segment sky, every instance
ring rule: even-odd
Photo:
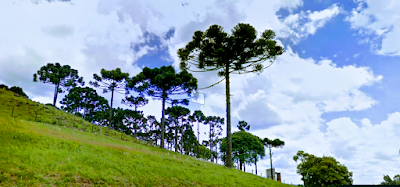
[[[332,156],[353,172],[354,184],[378,184],[383,181],[383,175],[393,176],[400,173],[400,97],[399,76],[400,62],[400,0],[280,0],[272,1],[250,0],[171,0],[167,1],[127,0],[10,0],[0,2],[0,84],[22,87],[31,100],[52,104],[54,85],[32,82],[34,73],[48,63],[58,62],[76,69],[86,82],[86,86],[102,68],[109,70],[119,68],[133,76],[140,72],[143,67],[151,68],[172,65],[179,71],[178,49],[187,45],[196,30],[204,31],[213,24],[221,25],[228,34],[237,23],[249,23],[260,33],[268,28],[274,30],[277,36],[276,41],[285,48],[285,53],[277,58],[272,66],[259,74],[231,75],[232,126],[235,133],[238,120],[245,120],[251,125],[250,132],[262,138],[285,140],[284,148],[273,149],[273,164],[285,183],[302,184],[292,157],[300,150],[319,156]],[[188,106],[192,111],[201,110],[208,116],[214,115],[225,117],[225,81],[218,85],[201,91],[205,97],[204,104],[192,103]],[[193,74],[198,80],[199,88],[208,86],[220,80],[215,72]],[[149,104],[142,108],[146,115],[161,116],[161,105],[159,101],[150,99]],[[265,169],[270,168],[268,155],[258,165],[258,173],[265,176]],[[121,107],[120,101],[124,95],[116,94],[114,106]],[[205,139],[207,127],[203,125],[201,139]],[[247,165],[247,172],[254,170],[254,165]],[[110,93],[103,94],[98,90],[105,98],[110,99]],[[57,107],[65,94],[60,94]]]

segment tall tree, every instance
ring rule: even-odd
[[[239,163],[240,169],[241,171],[243,167],[243,166],[246,162],[250,162],[250,161],[253,157],[253,152],[260,154],[265,154],[265,150],[260,138],[248,132],[243,131],[239,131],[232,134],[232,156],[235,161]],[[226,153],[227,145],[227,138],[225,137],[222,141],[220,149],[222,153],[223,152]],[[223,154],[222,157],[226,159],[226,154]]]
[[[62,93],[71,88],[75,87],[79,84],[84,85],[84,83],[83,78],[78,76],[78,71],[74,69],[73,69],[68,65],[61,66],[59,63],[51,64],[53,63],[48,63],[47,65],[42,67],[38,70],[36,74],[33,75],[33,81],[36,82],[39,80],[40,82],[54,84],[55,86],[53,104],[54,107],[56,104],[58,93]]]
[[[116,68],[115,70],[109,70],[101,69],[100,76],[96,74],[93,75],[94,81],[90,81],[89,84],[90,84],[97,88],[98,87],[103,89],[103,93],[111,92],[110,110],[109,117],[109,122],[108,126],[111,127],[112,119],[112,110],[113,106],[114,92],[120,93],[124,93],[125,89],[126,81],[129,77],[129,73],[123,73],[120,68]]]
[[[353,181],[352,178],[353,173],[348,171],[347,167],[341,164],[332,157],[317,157],[311,154],[306,153],[302,151],[298,151],[296,155],[292,158],[295,162],[300,161],[297,167],[297,173],[303,177],[300,179],[304,181],[304,186],[311,187],[319,187],[324,186],[335,187],[339,187],[343,185],[351,185]]]
[[[170,124],[169,124],[171,129],[174,130],[174,137],[175,143],[174,141],[175,147],[175,152],[177,152],[178,148],[178,141],[180,138],[179,132],[183,132],[183,126],[184,126],[188,119],[188,115],[190,115],[190,110],[187,108],[180,106],[174,106],[166,109],[165,113],[169,116],[169,120],[168,120]]]
[[[274,178],[272,168],[272,153],[271,149],[274,148],[280,148],[284,146],[285,145],[284,141],[282,141],[278,139],[271,140],[267,138],[264,138],[263,141],[263,145],[269,148],[270,161],[271,171],[271,176],[273,180]]]
[[[199,145],[199,143],[197,140],[191,125],[187,123],[183,125],[182,130],[182,146],[183,150],[186,155],[192,155],[196,152],[196,147],[200,146]],[[197,157],[197,152],[196,155]]]
[[[200,135],[200,123],[202,123],[206,118],[204,114],[203,114],[201,110],[198,110],[194,111],[192,115],[189,117],[189,121],[192,123],[197,122],[197,142],[201,142],[200,141],[199,139]],[[200,143],[199,143],[197,149],[197,154],[195,155],[199,155],[200,149]]]
[[[155,116],[150,115],[148,116],[147,117],[147,127],[149,128],[148,137],[149,140],[154,142],[155,145],[158,145],[158,141],[160,138],[161,131],[160,128],[160,124],[157,120]]]
[[[230,74],[242,74],[255,72],[260,73],[264,69],[272,65],[275,58],[283,53],[283,48],[275,43],[275,33],[271,30],[267,30],[262,33],[260,38],[257,39],[257,31],[249,24],[240,23],[233,28],[231,35],[228,35],[221,26],[215,25],[210,26],[207,31],[197,31],[194,33],[193,40],[184,47],[178,50],[178,55],[181,61],[180,68],[188,71],[192,65],[196,68],[191,70],[197,72],[218,71],[218,76],[223,77],[223,79],[209,87],[213,86],[225,80],[226,86],[226,96],[227,132],[228,144],[226,166],[232,168],[232,157],[231,120],[230,116],[231,112],[230,95]],[[263,62],[269,60],[270,64],[266,66],[263,65]]]
[[[204,120],[204,124],[209,125],[209,139],[208,143],[210,147],[211,153],[215,152],[213,150],[213,149],[215,146],[217,139],[218,141],[218,135],[219,137],[222,133],[222,126],[221,126],[224,122],[224,118],[223,118],[216,116],[209,116]],[[213,162],[215,157],[212,153],[211,157],[211,161]]]
[[[144,116],[142,111],[135,111],[127,109],[125,111],[125,117],[123,121],[126,126],[130,129],[134,131],[133,132],[134,137],[138,137],[139,132],[146,126],[147,120]]]
[[[151,69],[147,67],[143,68],[142,72],[130,79],[126,89],[132,89],[141,94],[144,94],[154,98],[162,100],[162,108],[161,131],[161,142],[160,147],[164,149],[165,120],[165,105],[167,101],[171,101],[175,100],[170,96],[179,95],[183,95],[185,94],[189,96],[195,90],[197,90],[197,79],[193,77],[193,75],[184,70],[178,73],[177,74],[172,66],[161,66],[163,67]]]

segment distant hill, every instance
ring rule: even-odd
[[[291,185],[284,184],[234,169],[227,169],[222,166],[148,145],[136,141],[131,137],[113,130],[107,137],[103,130],[100,134],[100,127],[87,122],[79,117],[68,114],[52,106],[48,106],[32,101],[6,90],[0,90],[0,186],[253,186],[286,187]]]

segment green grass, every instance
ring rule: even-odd
[[[119,132],[111,131],[108,137],[95,130],[92,131],[92,125],[79,118],[65,113],[55,108],[39,104],[20,97],[16,97],[11,93],[0,89],[0,186],[262,186],[279,187],[290,186],[234,169],[226,169],[225,167],[194,158],[140,143],[127,136],[121,137]],[[33,116],[36,108],[41,108],[38,117]],[[14,113],[11,118],[12,106],[14,106]]]

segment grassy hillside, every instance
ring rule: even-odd
[[[112,131],[109,136],[101,135],[98,126],[94,126],[77,117],[70,115],[50,106],[45,106],[21,97],[17,97],[11,92],[0,90],[0,186],[262,186],[279,187],[290,186],[234,169],[230,169],[191,157],[164,150],[134,141],[131,137],[123,136],[118,132]]]

